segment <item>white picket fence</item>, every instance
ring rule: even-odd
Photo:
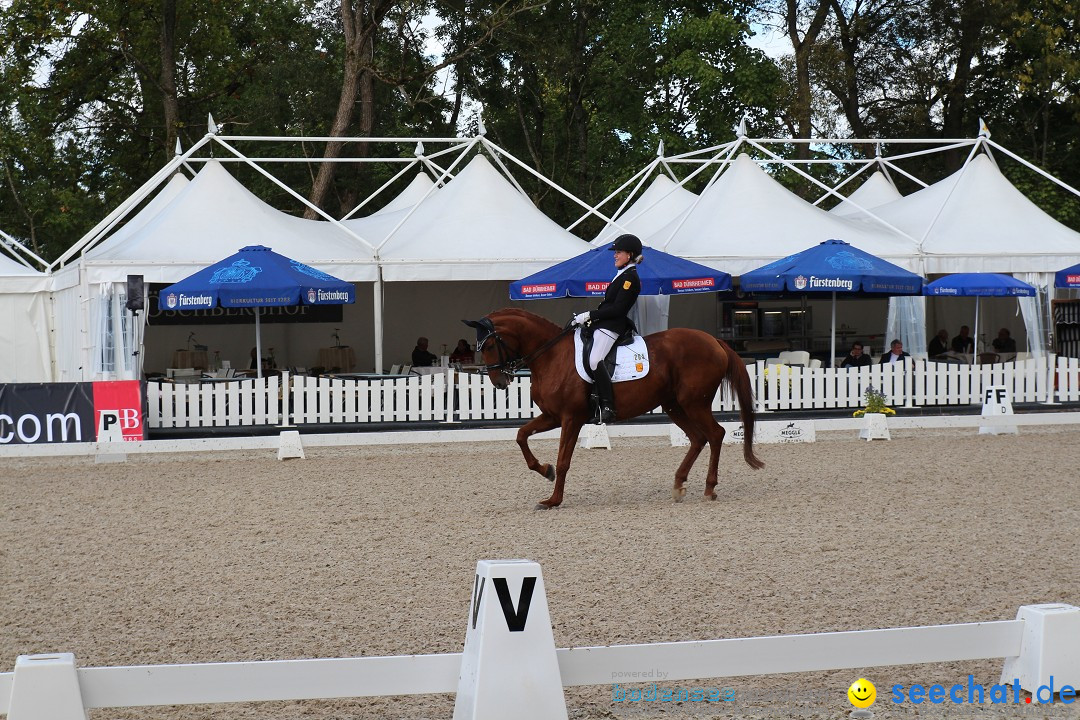
[[[202,384],[147,383],[147,426],[153,429],[166,428],[367,423],[450,422],[532,418],[540,412],[530,399],[531,385],[528,375],[515,379],[507,390],[497,390],[483,374],[448,372],[393,379],[343,379],[289,375]],[[806,369],[796,366],[767,366],[760,362],[748,368],[759,410],[805,410],[862,407],[867,386],[881,390],[893,407],[975,404],[981,402],[984,388],[993,385],[1010,388],[1012,403],[1080,402],[1080,359],[1051,356],[1047,359],[973,366],[916,361],[909,366],[879,365],[855,369]],[[713,401],[714,412],[732,412],[738,408],[730,392],[720,391]]]

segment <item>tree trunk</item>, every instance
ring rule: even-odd
[[[359,131],[362,137],[370,135],[374,124],[374,79],[372,73],[373,52],[375,37],[379,24],[392,4],[389,0],[376,0],[370,3],[362,2],[360,9],[354,10],[350,0],[341,0],[341,10],[345,39],[345,62],[341,91],[337,108],[329,133],[333,137],[345,137],[352,122],[358,97],[360,101],[361,121]],[[334,178],[336,163],[325,162],[320,164],[309,198],[310,203],[322,208]],[[344,143],[340,141],[327,142],[323,155],[323,159],[335,159],[340,157]],[[317,213],[308,207],[303,216],[308,219],[316,219]],[[358,148],[358,152],[366,152],[366,144]]]
[[[173,154],[178,134],[180,116],[175,77],[176,68],[175,53],[175,41],[177,10],[177,0],[162,0],[162,29],[160,37],[160,59],[161,65],[158,83],[162,92],[163,112],[165,135],[165,151],[167,159]]]
[[[979,48],[984,22],[984,15],[980,4],[963,2],[961,6],[959,34],[957,40],[957,51],[956,68],[952,79],[948,81],[947,89],[944,95],[944,106],[942,131],[945,138],[959,138],[972,135],[971,130],[965,131],[967,105],[966,101],[970,85],[973,61]],[[950,173],[960,168],[966,158],[966,150],[955,150],[945,153],[946,171]]]
[[[802,38],[800,40],[798,24],[799,19],[798,0],[786,0],[786,19],[788,30],[794,53],[796,77],[795,103],[792,109],[795,139],[807,139],[811,138],[813,112],[810,70],[810,54],[829,14],[829,3],[825,0],[819,1],[812,18]],[[810,153],[808,143],[798,143],[795,147],[795,159],[808,159]]]

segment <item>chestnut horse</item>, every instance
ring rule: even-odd
[[[527,366],[531,372],[531,398],[542,413],[519,429],[516,437],[528,467],[555,482],[553,494],[538,504],[537,509],[557,507],[562,503],[566,477],[581,428],[591,418],[586,384],[575,370],[573,335],[546,319],[521,309],[503,309],[466,324],[478,330],[477,346],[485,362],[489,378],[498,389],[506,389],[516,369]],[[744,461],[756,470],[765,464],[753,453],[755,415],[750,381],[743,361],[727,344],[701,331],[689,329],[672,329],[645,337],[650,363],[649,373],[641,379],[614,384],[617,421],[633,418],[660,406],[688,437],[691,446],[676,472],[672,496],[678,503],[684,496],[687,476],[707,441],[711,449],[704,496],[715,501],[719,455],[725,432],[712,415],[711,404],[720,384],[726,381],[738,399],[745,438],[743,446]],[[540,463],[529,448],[528,437],[561,426],[557,465]]]

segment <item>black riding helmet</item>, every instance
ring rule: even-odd
[[[623,234],[615,239],[611,248],[612,251],[624,251],[629,253],[632,259],[642,255],[642,244],[639,238],[632,234]]]

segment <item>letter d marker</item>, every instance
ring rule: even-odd
[[[454,720],[502,720],[511,712],[516,720],[564,720],[568,718],[540,564],[527,560],[481,560],[477,565],[454,712]]]

